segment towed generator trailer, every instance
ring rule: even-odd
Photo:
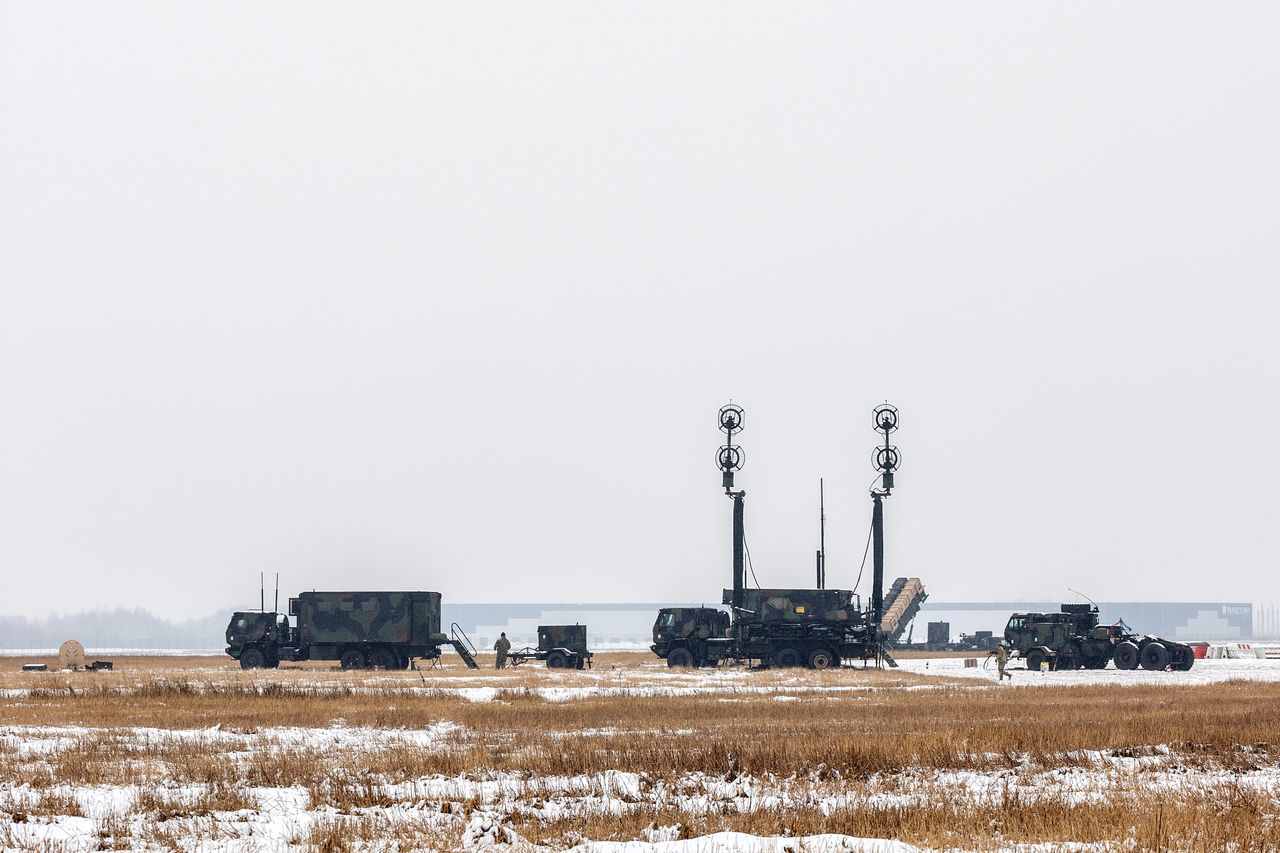
[[[538,626],[538,647],[526,647],[508,652],[508,658],[512,666],[517,666],[532,660],[545,661],[548,668],[564,668],[583,669],[592,667],[593,653],[587,648],[586,625]]]

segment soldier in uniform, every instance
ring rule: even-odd
[[[1012,676],[1006,670],[1009,655],[1007,650],[1003,643],[998,643],[995,650],[996,659],[998,670],[998,681],[1007,677],[1012,681]]]
[[[494,647],[496,654],[496,668],[499,669],[505,668],[508,653],[511,647],[511,643],[506,637],[505,632],[503,632],[495,643]]]

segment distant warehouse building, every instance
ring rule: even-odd
[[[1251,603],[1227,602],[1099,602],[1100,621],[1106,625],[1121,620],[1136,632],[1152,634],[1183,641],[1248,641],[1254,639],[1254,608]],[[1001,633],[1010,614],[1017,612],[1057,612],[1062,602],[977,602],[949,603],[930,600],[923,605],[916,619],[918,638],[924,639],[926,622],[951,622],[952,640],[958,640],[959,634],[985,630]]]

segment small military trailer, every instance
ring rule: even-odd
[[[441,632],[441,593],[414,591],[388,592],[361,591],[341,592],[312,592],[289,599],[289,616],[272,612],[235,612],[226,630],[227,653],[245,669],[276,667],[283,661],[337,660],[344,669],[371,668],[406,669],[414,658],[439,658],[442,646],[453,645],[472,669],[475,661],[463,644]],[[290,625],[290,615],[297,621]]]
[[[510,652],[508,657],[512,665],[516,666],[531,660],[545,661],[548,668],[570,668],[577,669],[590,668],[592,664],[593,654],[587,647],[587,629],[585,625],[565,625],[538,626],[538,644],[536,648],[528,647]]]
[[[819,589],[744,589],[742,611],[735,623],[726,612],[711,608],[663,608],[654,624],[652,651],[673,667],[715,666],[723,660],[757,661],[768,667],[808,666],[817,670],[840,666],[842,661],[866,656],[869,651],[867,625],[849,590]],[[724,590],[724,604],[732,604],[734,590]]]
[[[1150,671],[1175,670],[1190,670],[1194,663],[1194,650],[1190,645],[1150,635],[1135,634],[1120,621],[1110,625],[1099,625],[1098,607],[1088,604],[1062,604],[1060,613],[1013,613],[1008,621],[1004,633],[1004,642],[1025,659],[1028,669],[1039,670],[1044,662],[1055,670],[1102,669],[1112,660],[1118,670],[1133,670],[1139,666]]]

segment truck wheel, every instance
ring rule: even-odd
[[[1040,671],[1041,665],[1046,659],[1042,651],[1038,649],[1032,649],[1025,655],[1026,664],[1026,668],[1031,671]]]
[[[360,669],[365,667],[366,661],[364,654],[359,649],[349,649],[340,657],[340,666],[344,669]]]
[[[694,658],[691,652],[686,648],[681,648],[672,649],[667,656],[667,663],[669,668],[693,668],[695,664]]]
[[[771,660],[771,666],[779,668],[792,668],[800,665],[801,659],[799,652],[795,648],[785,647],[774,651]]]
[[[823,648],[813,649],[808,658],[808,666],[813,669],[818,670],[824,670],[838,665],[838,659],[829,649]]]
[[[565,668],[567,663],[566,657],[562,652],[556,651],[551,651],[546,660],[548,668],[557,669]]]
[[[1142,649],[1140,658],[1142,667],[1147,670],[1154,671],[1162,671],[1168,667],[1170,660],[1169,650],[1163,644],[1156,642],[1150,642]]]
[[[1195,658],[1193,650],[1189,649],[1184,652],[1182,659],[1173,668],[1180,671],[1187,671],[1191,670],[1194,664]]]
[[[240,660],[240,665],[242,669],[255,669],[263,667],[266,661],[264,653],[260,649],[254,648],[248,648],[242,654]]]
[[[1116,645],[1113,654],[1113,659],[1117,669],[1124,670],[1132,670],[1136,668],[1139,662],[1139,650],[1136,644],[1130,641],[1125,641]]]
[[[383,669],[388,670],[398,669],[399,658],[397,654],[394,650],[386,648],[381,648],[374,651],[373,656],[373,661],[375,665]]]

